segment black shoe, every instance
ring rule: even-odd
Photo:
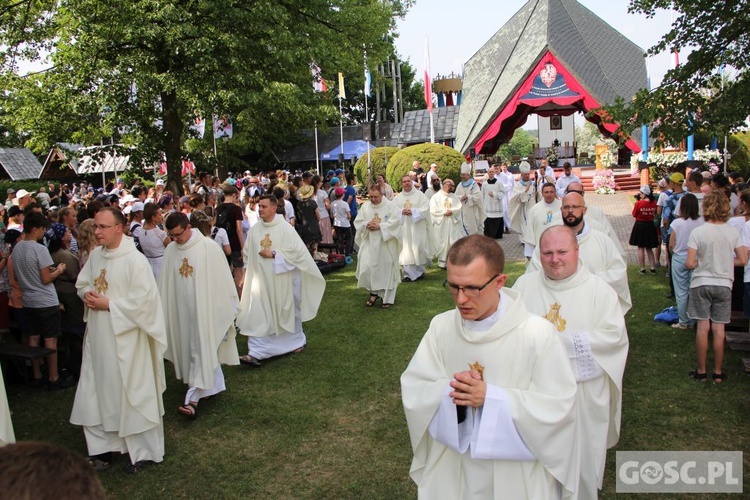
[[[253,367],[259,367],[263,365],[258,360],[254,358],[249,355],[245,355],[239,357],[240,364],[247,365]]]
[[[675,298],[674,294],[670,293],[666,295],[665,298],[669,299],[673,299]]]
[[[49,381],[47,385],[47,389],[51,391],[64,390],[75,386],[77,382],[74,377],[68,377],[66,378],[60,377],[55,381]]]
[[[128,474],[136,474],[140,472],[144,469],[157,464],[156,462],[149,460],[142,460],[134,463],[130,463],[125,466],[125,472]]]
[[[412,279],[410,277],[406,276],[405,276],[403,280],[405,282],[412,282]]]

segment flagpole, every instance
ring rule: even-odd
[[[365,112],[365,122],[367,125],[367,130],[370,131],[370,124],[368,108],[368,83],[369,73],[367,65],[366,52],[363,43],[363,53],[364,65],[365,79],[363,92],[364,96]],[[371,170],[370,140],[370,135],[368,132],[366,140],[367,151],[368,171],[369,173]]]
[[[318,175],[320,175],[320,160],[319,156],[318,137],[317,120],[315,120],[314,130],[315,144],[316,169]]]
[[[343,126],[343,118],[342,103],[342,99],[339,95],[339,100],[340,122],[340,132],[341,150],[341,154],[344,154],[344,147]]]
[[[217,178],[219,174],[218,167],[218,163],[219,165],[218,159],[216,141],[216,116],[212,114],[212,121],[213,119],[212,128],[213,146],[214,154],[216,161],[217,161],[215,171],[215,175]]]
[[[431,143],[435,143],[433,110],[432,99],[432,92],[429,61],[429,36],[426,34],[425,39],[424,68],[424,95],[427,108],[429,112],[430,120],[430,139]]]

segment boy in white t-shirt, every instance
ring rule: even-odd
[[[334,224],[333,225],[335,237],[337,244],[338,253],[343,253],[347,256],[351,255],[353,247],[353,240],[350,220],[351,216],[350,207],[343,199],[345,192],[344,188],[339,187],[334,190],[335,199],[331,205],[331,212]]]

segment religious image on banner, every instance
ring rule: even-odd
[[[190,129],[198,138],[202,139],[204,135],[205,131],[205,120],[201,115],[196,115],[193,122],[190,127]]]
[[[232,138],[233,134],[233,130],[232,125],[227,114],[220,117],[214,117],[214,139],[228,138]]]
[[[181,174],[183,176],[187,176],[188,174],[195,175],[195,168],[194,164],[191,160],[187,159],[183,159],[182,161]]]
[[[525,95],[521,97],[520,101],[544,99],[559,97],[577,97],[579,94],[569,89],[562,74],[559,73],[553,63],[547,62],[544,66],[534,80],[530,91]]]
[[[311,70],[313,81],[313,88],[315,92],[327,92],[327,86],[325,81],[322,76],[321,71],[319,67],[316,63],[311,63]]]

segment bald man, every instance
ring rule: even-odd
[[[620,253],[624,258],[626,254],[624,249],[615,230],[604,211],[595,206],[591,205],[587,207],[587,222],[590,223],[592,228],[597,229],[610,237]],[[570,182],[565,189],[565,194],[575,192],[585,197],[583,185],[579,182]],[[562,224],[562,219],[559,223]]]
[[[629,310],[632,304],[628,282],[626,263],[609,237],[600,231],[593,228],[587,223],[584,217],[587,212],[587,208],[583,196],[578,193],[570,193],[562,199],[561,213],[563,225],[573,230],[576,235],[580,248],[580,257],[589,270],[603,279],[613,288],[619,297],[623,315]],[[540,270],[541,266],[539,247],[537,247],[527,268],[527,273]]]
[[[567,226],[554,226],[543,231],[539,244],[542,270],[520,276],[513,288],[524,300],[530,312],[544,317],[551,322],[566,348],[568,359],[577,383],[576,436],[573,462],[579,465],[577,484],[573,498],[596,499],[602,486],[607,448],[613,447],[619,439],[622,381],[629,345],[624,319],[620,311],[618,296],[606,282],[589,271],[579,258],[579,246],[575,233]]]

